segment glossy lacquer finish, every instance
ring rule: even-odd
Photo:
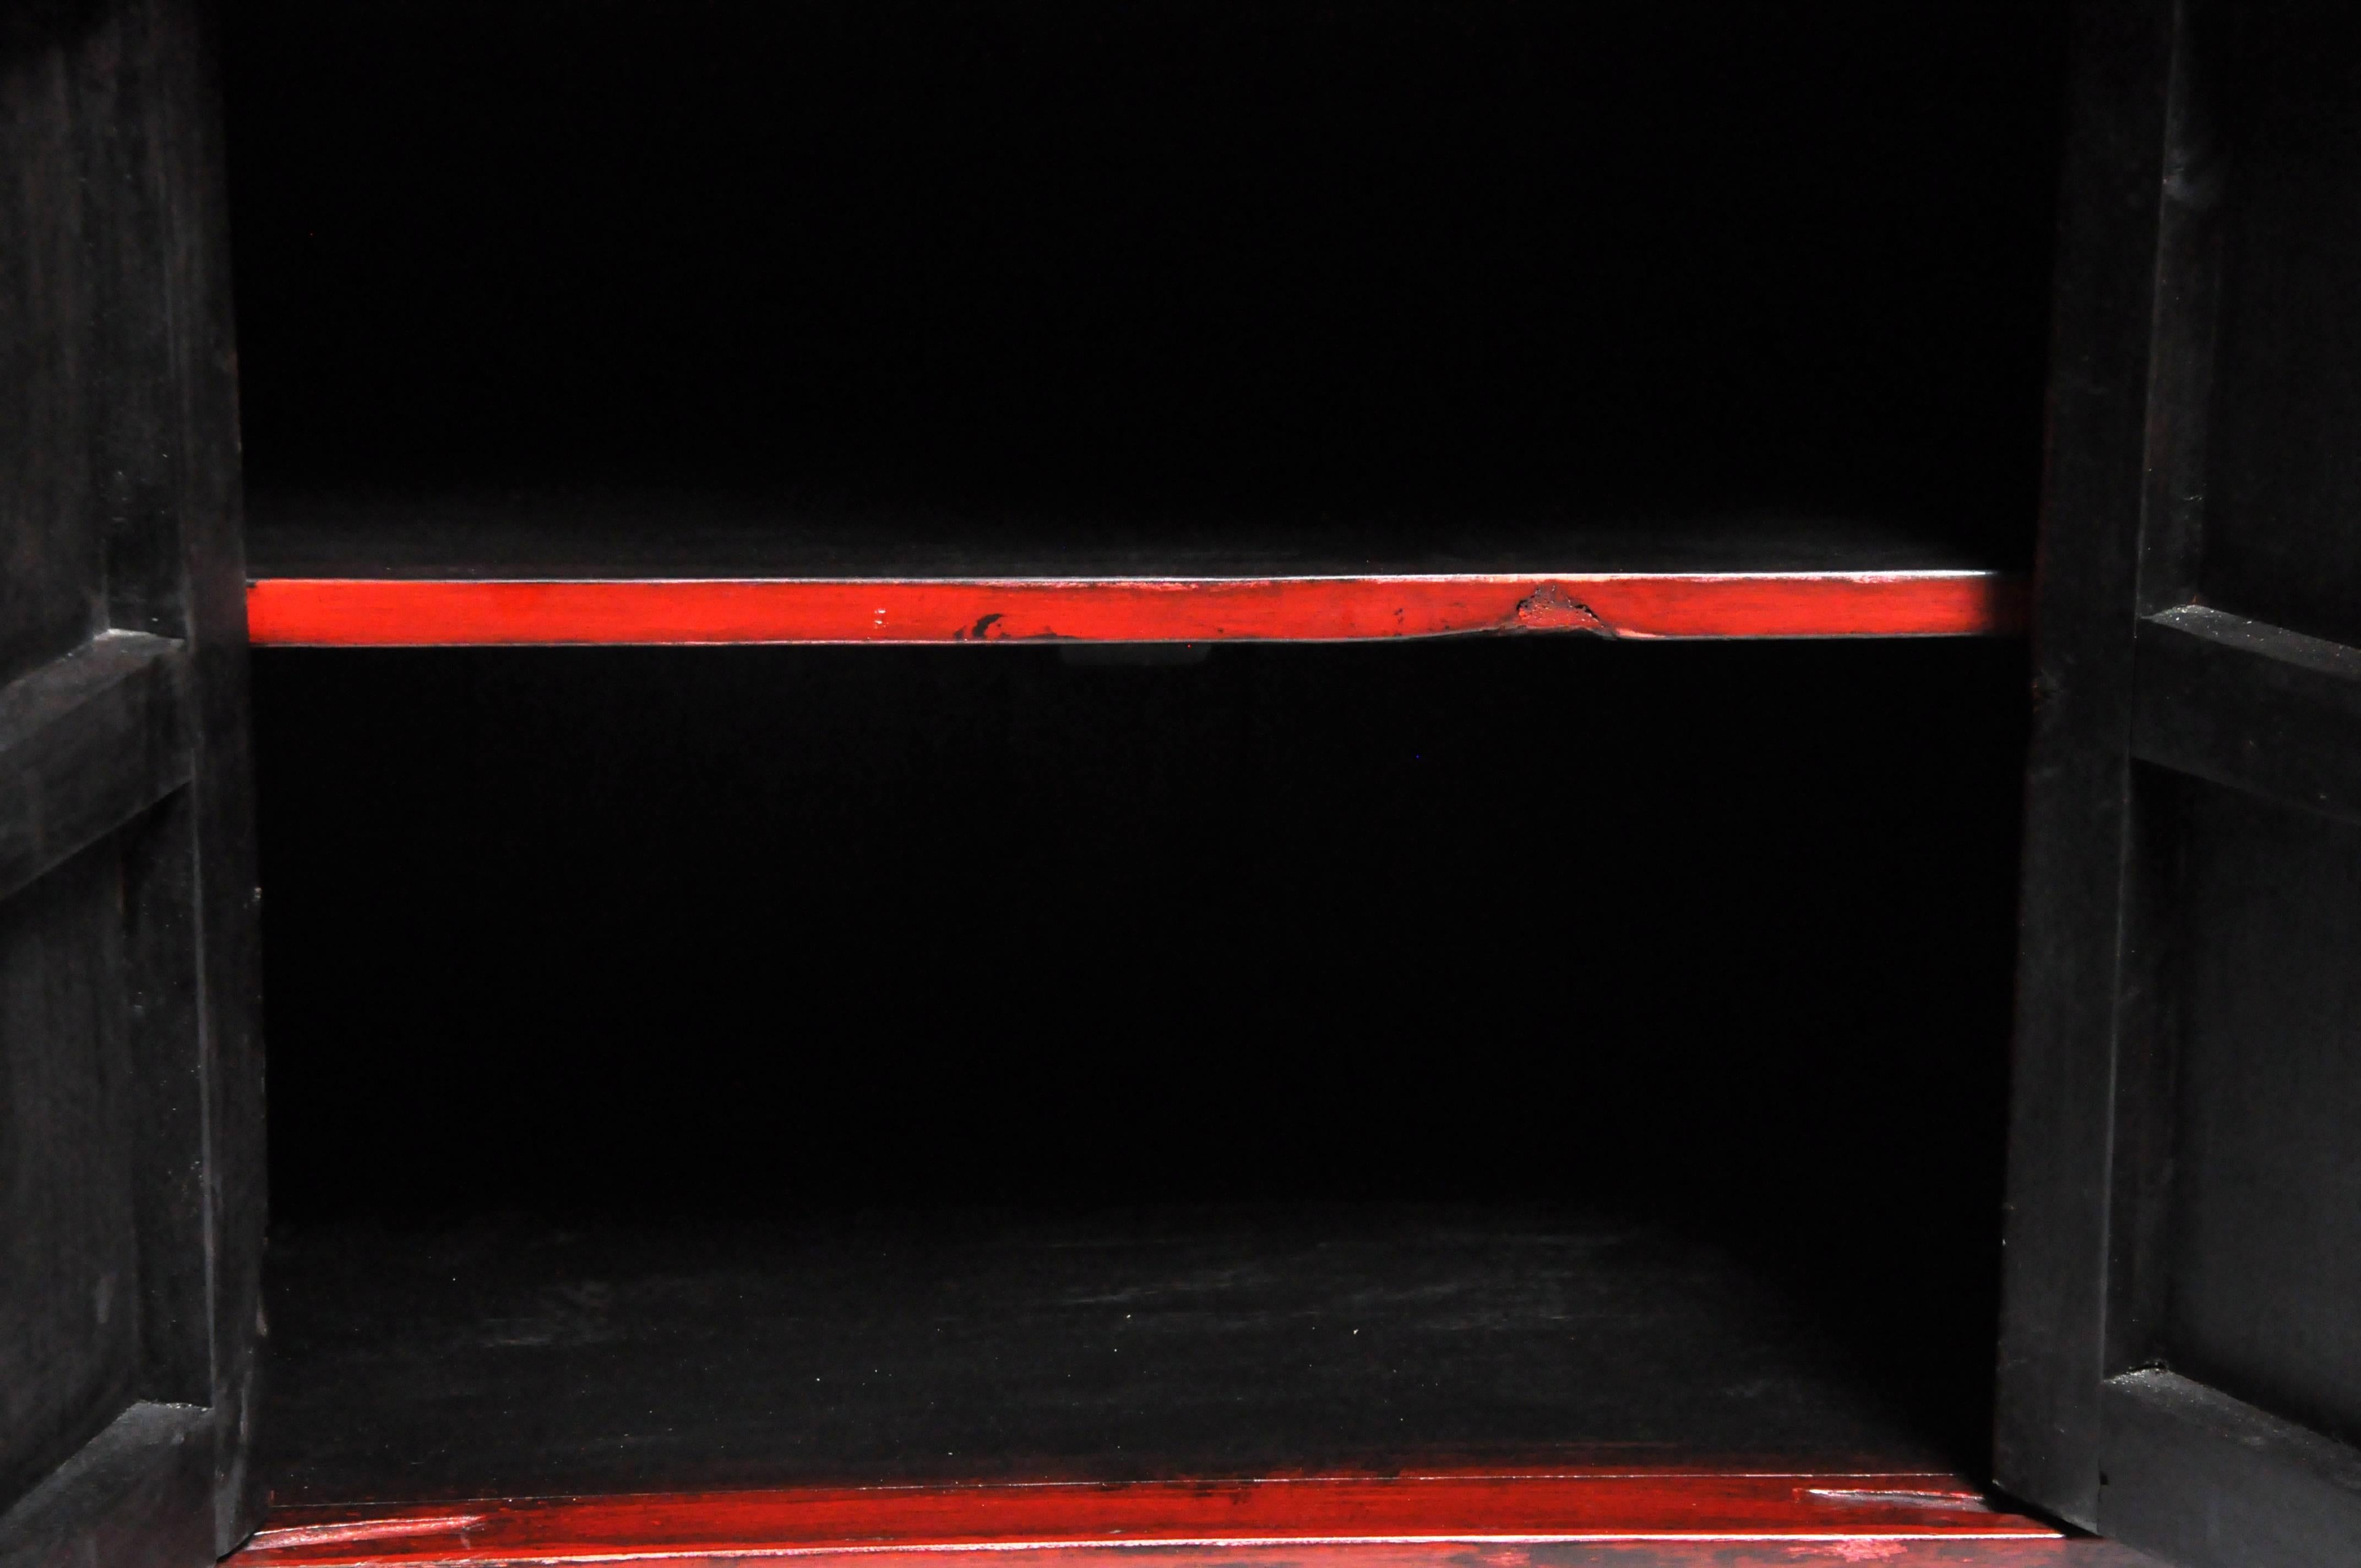
[[[1988,553],[1930,525],[1814,512],[1621,514],[1488,522],[1458,514],[1245,514],[956,507],[931,509],[696,489],[399,493],[346,488],[261,496],[254,526],[248,617],[256,642],[318,646],[597,643],[923,643],[1004,641],[1360,641],[1476,633],[1570,631],[1632,639],[1991,635],[2022,630],[2025,582]]]
[[[1198,1546],[1486,1544],[1637,1541],[1791,1542],[2057,1539],[2050,1526],[1995,1508],[1955,1477],[1940,1475],[1635,1474],[1284,1477],[1108,1486],[1092,1483],[820,1489],[281,1510],[238,1560],[242,1568],[318,1568],[368,1563],[600,1562],[659,1554],[681,1558],[969,1551],[1115,1545]]]
[[[1622,575],[1541,578],[1516,576],[1086,581],[403,581],[261,579],[249,587],[249,625],[256,643],[311,646],[432,646],[523,644],[930,643],[1053,640],[1121,641],[1356,641],[1491,632],[1568,631],[1640,639],[2001,634],[2022,628],[2022,584],[1997,573],[1935,573]]]

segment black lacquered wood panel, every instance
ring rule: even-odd
[[[2351,197],[2361,182],[2361,60],[2343,41],[2345,19],[2333,7],[2282,4],[2220,7],[2217,110],[2232,170],[2220,189],[2223,277],[2201,586],[2207,602],[2315,636],[2361,643],[2361,444],[2353,439],[2361,413],[2361,207]]]
[[[2361,771],[2361,638],[2355,358],[2361,236],[2348,196],[2361,168],[2361,95],[2327,11],[2298,4],[2089,5],[2091,17],[2144,18],[2171,41],[2169,60],[2150,60],[2149,95],[2124,94],[2077,136],[2136,175],[2113,202],[2070,181],[2068,219],[2121,242],[2070,248],[2060,276],[2061,346],[2112,321],[2117,333],[2103,354],[2055,366],[2051,499],[2036,630],[2037,684],[2000,1432],[2003,1478],[2062,1512],[2180,1563],[2274,1567],[2347,1560],[2361,1504],[2353,1302],[2361,1174],[2353,1151],[2361,1086],[2351,1044],[2361,1026],[2361,833],[2351,823]],[[2132,56],[2102,47],[2089,57],[2094,84]],[[2076,256],[2103,266],[2114,292],[2092,293]],[[2080,417],[2092,405],[2122,416],[2101,426]]]
[[[7,1152],[7,1179],[0,1185],[0,1272],[10,1285],[0,1304],[0,1497],[14,1497],[105,1426],[137,1387],[139,1369],[138,1270],[132,1221],[130,1086],[124,1000],[119,992],[121,913],[112,844],[61,867],[0,906],[0,1148]]]
[[[2142,620],[2136,639],[2140,684],[2133,747],[2144,760],[2291,805],[2347,816],[2361,815],[2361,651],[2200,605],[2178,607]]]
[[[2198,784],[2180,794],[2182,871],[2175,899],[2181,915],[2177,964],[2179,1174],[2172,1194],[2169,1304],[2158,1348],[2168,1364],[2248,1402],[2352,1442],[2361,1431],[2361,828]]]
[[[2348,1561],[2351,1543],[2361,1537],[2361,1463],[2351,1447],[2238,1401],[2202,1383],[2162,1370],[2118,1375],[2102,1391],[2111,1468],[2103,1491],[2102,1527],[2126,1530],[2168,1554],[2168,1561],[2329,1564]]]
[[[250,1530],[258,1501],[247,1484],[261,1225],[260,1060],[255,1010],[250,795],[246,786],[243,604],[235,385],[209,10],[183,0],[113,0],[101,4],[13,7],[0,22],[0,1563],[129,1562],[201,1568]]]
[[[0,692],[0,897],[126,823],[188,779],[191,771],[184,651],[179,643],[137,633],[108,633]]]

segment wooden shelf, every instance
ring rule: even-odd
[[[991,1563],[1028,1552],[1122,1552],[1108,1563],[1137,1564],[1141,1549],[1238,1552],[1241,1549],[1381,1548],[1385,1568],[1443,1561],[1402,1548],[1686,1543],[1806,1548],[1816,1542],[1851,1543],[1853,1561],[1898,1557],[1905,1543],[2059,1543],[2061,1530],[1999,1507],[1954,1473],[1765,1473],[1663,1470],[1503,1474],[1495,1468],[1464,1474],[1218,1478],[1111,1486],[1091,1481],[748,1491],[301,1508],[279,1510],[236,1560],[240,1568],[361,1568],[367,1564],[578,1563],[790,1556],[854,1558],[880,1553],[974,1554]]]
[[[651,492],[578,498],[546,493],[412,498],[346,495],[257,496],[249,534],[249,634],[256,644],[332,646],[1290,641],[1358,641],[1487,633],[1570,632],[1640,640],[2007,635],[2022,630],[2026,605],[2022,575],[1981,560],[1933,532],[1798,512],[1701,518],[1448,521],[1396,518],[1049,515],[804,503],[757,497]]]

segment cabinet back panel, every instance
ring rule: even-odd
[[[1864,1170],[1913,1149],[1967,1150],[1986,1173],[2007,1011],[2023,651],[1984,643],[1653,649],[1538,641],[1222,650],[1193,667],[1074,667],[1048,649],[266,652],[259,655],[278,1212],[481,1193],[613,1199],[658,1189],[825,1205],[943,1195],[1027,1201],[1072,1190],[1145,1200],[1582,1192],[1597,1181],[1793,1205],[1779,1179],[1820,1181],[1850,1210],[1883,1202]],[[627,1135],[642,1157],[617,1166],[607,1140]]]

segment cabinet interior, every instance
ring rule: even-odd
[[[1984,1474],[2026,662],[2009,638],[1652,645],[1532,636],[1171,648],[266,650],[256,656],[271,1050],[271,1383],[262,1458],[283,1504],[899,1482],[1609,1465]],[[1534,562],[2026,569],[2032,552],[2060,77],[2051,6],[1813,5],[300,5],[246,0],[229,13],[225,76],[255,570],[665,578],[669,549],[725,577],[811,558],[860,583],[1101,552],[1135,576],[1380,558],[1521,572]]]

